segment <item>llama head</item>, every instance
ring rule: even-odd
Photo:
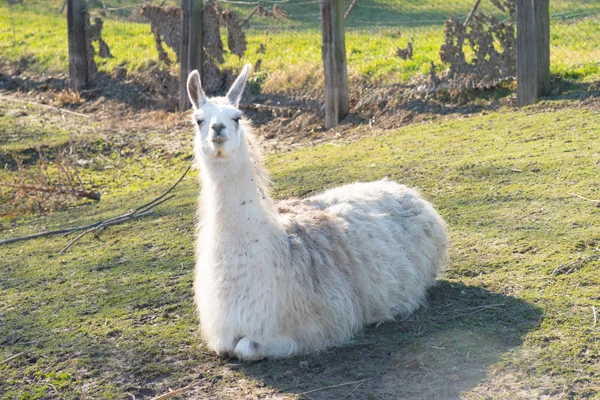
[[[194,110],[193,116],[196,130],[195,147],[199,156],[213,160],[223,161],[231,158],[245,143],[244,130],[241,126],[242,113],[238,108],[245,84],[250,73],[251,65],[246,65],[234,83],[225,97],[207,98],[201,86],[200,76],[197,70],[192,71],[188,77],[187,86],[188,94]]]

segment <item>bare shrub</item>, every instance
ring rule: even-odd
[[[94,19],[94,24],[91,24],[89,28],[90,41],[97,41],[99,47],[98,51],[98,55],[103,58],[111,58],[113,57],[110,51],[108,44],[104,41],[102,37],[103,21],[99,16]]]
[[[206,3],[203,10],[203,39],[202,70],[207,92],[213,93],[221,89],[226,79],[226,75],[222,74],[219,66],[224,63],[223,52],[223,45],[220,35],[220,13],[215,4]],[[163,43],[170,47],[179,60],[181,31],[181,8],[169,7],[164,8],[147,4],[142,7],[142,16],[150,22],[160,60],[167,65],[172,64],[163,46]],[[238,48],[242,49],[242,43],[238,41]]]
[[[481,12],[476,13],[466,26],[456,18],[450,16],[445,25],[445,41],[440,50],[440,57],[443,62],[449,64],[449,70],[445,81],[468,82],[470,86],[478,88],[494,86],[501,82],[514,79],[516,74],[516,46],[515,21],[516,15],[515,2],[510,0],[496,0],[492,3],[501,11],[509,13],[509,18],[505,21],[500,21],[495,15],[487,15]],[[472,60],[468,61],[463,50],[466,43],[470,46],[474,54]]]
[[[84,7],[83,16],[85,23],[85,32],[87,48],[87,55],[88,77],[90,82],[94,82],[96,76],[98,72],[98,69],[94,59],[95,51],[92,42],[92,26],[90,22],[90,16],[88,11]]]
[[[412,42],[408,42],[407,47],[403,49],[399,47],[397,48],[396,55],[397,56],[405,60],[409,59],[412,60],[413,56],[413,46]]]
[[[202,69],[204,88],[208,93],[214,93],[220,90],[224,85],[226,77],[222,74],[219,66],[224,63],[223,53],[224,53],[223,45],[220,34],[220,13],[215,4],[209,4],[204,5],[203,20],[203,64]]]
[[[62,91],[57,94],[54,100],[54,105],[57,107],[62,107],[68,105],[74,105],[79,104],[83,102],[79,92],[68,88]]]
[[[224,10],[221,15],[221,18],[224,22],[228,32],[227,41],[229,50],[234,54],[241,58],[244,55],[247,48],[247,42],[245,34],[242,29],[242,24],[238,20],[235,13],[229,10]]]
[[[165,58],[168,60],[167,54],[162,45],[163,42],[172,49],[179,59],[181,32],[180,24],[181,18],[181,8],[169,7],[164,8],[147,4],[142,7],[141,15],[149,21],[153,32],[157,49],[161,60]]]

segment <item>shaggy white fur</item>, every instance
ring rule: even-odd
[[[268,195],[268,179],[249,125],[242,117],[238,105],[250,68],[246,66],[225,98],[207,99],[202,90],[198,73],[194,70],[188,80],[188,92],[194,108],[196,162],[200,166],[202,186],[196,253],[195,297],[199,311],[202,331],[208,347],[222,355],[231,355],[247,360],[284,357],[297,353],[316,351],[345,342],[364,325],[392,319],[397,315],[406,316],[424,303],[426,289],[434,283],[443,266],[446,257],[447,239],[444,222],[435,210],[413,190],[388,180],[342,186],[304,200],[290,200],[275,204]]]

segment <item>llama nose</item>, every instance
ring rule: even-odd
[[[221,123],[215,123],[217,124],[213,124],[212,127],[213,130],[217,136],[221,136],[221,132],[225,127],[225,125]]]

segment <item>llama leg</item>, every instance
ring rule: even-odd
[[[217,343],[209,344],[209,348],[216,352],[220,358],[226,359],[234,356],[234,350],[239,342],[241,337],[230,337],[226,339],[219,340]]]
[[[265,358],[280,358],[289,356],[295,352],[297,346],[291,339],[283,338],[263,338],[258,341],[253,340],[248,337],[243,337],[238,343],[232,354],[241,360],[259,360]]]
[[[237,344],[232,354],[240,360],[259,360],[265,357],[262,353],[260,344],[252,340],[247,337],[243,337]]]

